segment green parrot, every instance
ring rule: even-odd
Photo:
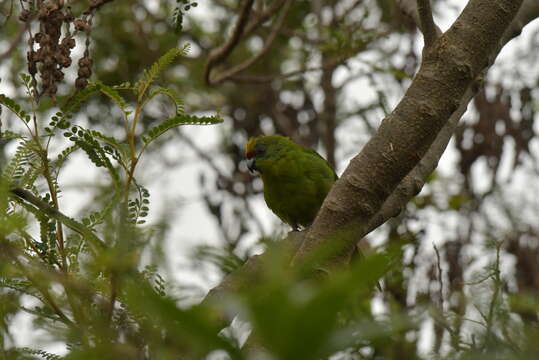
[[[291,226],[295,231],[308,226],[313,222],[327,194],[338,177],[327,161],[314,150],[298,144],[283,136],[259,136],[249,140],[245,149],[248,169],[252,172],[259,172],[264,185],[264,198],[268,207],[284,222]]]

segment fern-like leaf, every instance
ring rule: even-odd
[[[7,166],[2,169],[2,176],[8,184],[18,181],[24,174],[25,170],[31,162],[32,158],[35,154],[31,147],[32,147],[32,142],[28,140],[29,141],[22,141],[17,148],[15,153],[12,157]]]
[[[177,114],[176,116],[167,120],[161,124],[154,127],[148,130],[147,134],[142,137],[142,139],[146,144],[154,140],[165,132],[172,128],[184,125],[211,125],[221,123],[224,121],[218,116],[199,116],[183,114]]]
[[[0,139],[6,141],[6,140],[10,140],[19,139],[23,140],[27,139],[23,136],[19,134],[8,130],[3,130],[5,131],[0,131]]]
[[[75,144],[75,145],[70,146],[61,151],[57,158],[53,163],[56,169],[60,169],[64,163],[69,157],[72,153],[78,149],[79,149],[79,146]]]
[[[120,155],[118,151],[110,147],[111,146],[104,147],[97,141],[91,130],[85,129],[79,126],[73,126],[71,129],[64,132],[64,136],[73,142],[84,151],[92,162],[98,167],[104,167],[109,170],[111,176],[115,183],[119,183],[120,179],[117,171],[111,162],[107,154],[109,154],[116,159],[120,159]]]
[[[138,96],[138,100],[140,103],[144,95],[149,86],[154,82],[155,78],[175,60],[179,56],[184,56],[188,53],[189,45],[187,44],[182,48],[172,48],[166,53],[157,60],[149,69],[144,71],[144,74],[140,80],[135,84],[135,88]]]
[[[174,27],[175,33],[180,33],[183,28],[183,20],[186,12],[189,11],[193,7],[199,6],[196,1],[184,0],[176,0],[177,5],[173,12],[172,20]]]
[[[128,201],[129,218],[131,223],[141,225],[145,223],[144,218],[148,216],[150,200],[149,199],[150,195],[148,190],[142,186],[136,184],[138,192],[138,198]]]
[[[111,87],[115,90],[133,90],[136,88],[129,82],[125,82]]]
[[[20,351],[29,354],[33,355],[37,355],[46,360],[59,360],[63,359],[61,357],[57,355],[43,350],[33,349],[25,347],[26,348],[19,348]]]
[[[4,94],[0,94],[0,104],[3,105],[11,111],[18,117],[22,120],[27,123],[31,120],[31,116],[14,100]]]
[[[157,88],[152,90],[148,96],[147,101],[151,100],[153,98],[158,95],[164,95],[168,97],[174,104],[176,110],[176,114],[179,114],[184,112],[184,105],[182,100],[177,92],[172,89],[168,88],[159,87]]]
[[[35,290],[32,286],[31,282],[12,278],[0,278],[0,288],[5,288],[13,290],[21,293],[26,294],[33,296],[35,296]]]
[[[111,87],[100,82],[97,82],[99,89],[102,93],[108,97],[121,109],[124,114],[128,115],[132,112],[127,110],[128,105],[124,98],[118,93],[114,87]]]
[[[85,89],[79,92],[73,96],[61,107],[61,111],[56,114],[59,118],[59,120],[66,120],[72,117],[72,114],[78,111],[83,102],[84,102],[91,96],[100,90],[100,84],[90,83]]]

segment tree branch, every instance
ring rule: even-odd
[[[430,5],[430,0],[397,0],[397,5],[399,9],[414,20],[415,24],[419,27],[423,34],[425,38],[425,44],[427,44],[427,37],[426,32],[428,32],[432,42],[438,37],[442,34],[441,29],[435,25],[432,17],[432,13]],[[427,31],[423,30],[427,28],[429,29]],[[425,28],[423,24],[423,23],[425,23]]]
[[[381,210],[384,203],[413,168],[417,166],[451,116],[459,107],[464,93],[488,64],[487,60],[498,51],[501,38],[519,9],[522,0],[471,0],[453,25],[424,55],[421,67],[405,96],[390,115],[382,123],[378,131],[365,146],[359,155],[352,160],[342,176],[336,183],[326,198],[320,211],[293,260],[293,264],[301,264],[317,249],[330,243],[336,235],[341,239],[343,248],[341,254],[345,254],[355,245],[358,235],[364,233],[373,217]],[[319,265],[326,270],[342,257],[337,255]],[[477,21],[477,14],[481,14],[482,22]]]
[[[29,191],[19,188],[14,188],[10,190],[11,195],[20,202],[31,204],[48,216],[55,220],[60,222],[74,231],[80,234],[87,239],[94,248],[101,249],[106,248],[105,243],[100,239],[90,230],[84,225],[65,215],[44,201],[35,196]]]
[[[425,48],[430,48],[438,36],[439,28],[437,28],[434,22],[430,2],[430,0],[417,0],[417,9],[419,20],[419,25],[424,37]]]
[[[390,218],[398,215],[405,206],[408,201],[419,192],[424,185],[427,178],[437,166],[439,160],[443,154],[456,127],[460,119],[465,112],[470,101],[481,87],[483,79],[488,70],[488,66],[483,71],[468,88],[463,96],[459,107],[451,116],[446,124],[442,129],[427,153],[420,162],[403,180],[392,194],[387,199],[378,213],[370,221],[365,232],[364,236],[384,223]],[[511,24],[506,31],[499,44],[497,50],[489,57],[489,65],[493,64],[496,57],[499,52],[507,42],[520,34],[522,28],[534,19],[539,17],[539,3],[532,0],[525,0]]]
[[[459,120],[467,108],[469,102],[477,91],[478,86],[486,69],[468,86],[463,95],[458,108],[452,113],[447,122],[442,128],[426,154],[416,166],[403,179],[379,209],[369,220],[357,238],[362,237],[382,224],[390,218],[397,215],[414,195],[418,193],[424,184],[426,178],[435,168],[448,143]],[[231,291],[237,291],[248,285],[252,269],[260,269],[265,256],[265,254],[256,257],[252,257],[242,268],[224,278],[220,285],[211,290],[202,303],[211,303],[213,299],[218,299]],[[489,65],[493,62],[499,51],[508,41],[519,34],[524,26],[539,16],[539,4],[534,0],[525,0],[519,11],[498,45],[496,50],[492,52],[489,58]],[[303,241],[304,232],[300,233],[290,233],[287,239],[283,239],[283,244],[291,244],[291,250],[299,246],[299,242]]]
[[[205,68],[205,80],[207,84],[210,84],[210,74],[213,67],[224,61],[240,41],[253,6],[254,0],[246,0],[242,8],[232,35],[227,42],[220,47],[211,51],[208,61]]]
[[[279,16],[276,22],[267,38],[261,51],[243,62],[224,71],[213,79],[208,74],[207,81],[211,84],[217,84],[222,82],[245,70],[251,66],[269,51],[273,42],[280,31],[292,2],[291,0],[286,0]]]

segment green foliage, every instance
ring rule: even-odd
[[[238,269],[244,264],[244,261],[232,252],[222,249],[211,246],[205,245],[201,245],[196,248],[193,254],[193,258],[205,264],[211,264],[213,265],[224,274],[229,274]]]
[[[397,94],[391,80],[406,87],[418,60],[414,45],[391,30],[403,20],[396,16],[394,0],[325,2],[321,10],[316,2],[294,1],[270,49],[236,77],[260,79],[254,87],[233,81],[208,89],[202,79],[209,53],[228,40],[242,2],[226,1],[208,2],[213,13],[185,23],[186,14],[197,2],[179,0],[150,6],[128,2],[112,2],[96,11],[89,41],[95,79],[85,89],[63,100],[57,112],[53,104],[39,103],[30,75],[20,75],[28,99],[0,97],[4,109],[0,147],[9,144],[8,161],[1,163],[0,194],[0,359],[204,359],[220,350],[223,358],[242,359],[537,359],[539,301],[536,291],[521,291],[520,281],[534,278],[534,267],[518,278],[507,274],[499,261],[511,246],[520,246],[532,265],[537,262],[534,227],[519,225],[523,233],[501,236],[517,238],[481,249],[479,257],[491,260],[487,266],[478,268],[473,281],[465,277],[455,279],[455,264],[471,262],[466,251],[451,261],[443,259],[462,231],[442,231],[449,246],[439,248],[438,268],[424,269],[429,263],[418,249],[429,248],[432,239],[422,233],[426,222],[417,212],[445,209],[452,216],[479,205],[476,198],[457,192],[446,197],[437,190],[416,197],[414,211],[392,220],[388,241],[400,244],[398,250],[375,248],[372,255],[332,275],[309,276],[307,269],[290,269],[288,255],[274,241],[258,242],[268,248],[263,256],[251,258],[253,226],[259,226],[249,200],[260,192],[239,164],[240,149],[246,137],[274,130],[312,145],[320,143],[329,154],[335,129],[352,121],[373,131]],[[223,247],[200,246],[192,256],[200,276],[208,263],[228,279],[244,275],[215,301],[193,306],[192,288],[178,287],[167,273],[166,257],[160,256],[168,225],[177,219],[167,210],[162,219],[146,222],[156,207],[138,174],[157,160],[148,153],[173,140],[175,126],[220,123],[220,117],[186,114],[186,108],[204,111],[222,106],[233,125],[222,131],[220,160],[228,155],[225,173],[213,153],[200,157],[216,169],[215,184],[201,178],[209,195],[203,194],[217,219]],[[277,12],[240,37],[239,43],[214,71],[231,69],[255,56],[277,18]],[[76,160],[98,172],[95,187],[76,187],[76,191],[93,196],[87,204],[70,204],[60,175]],[[155,84],[160,75],[188,49],[172,49],[151,66],[152,57],[179,43],[174,29],[197,44],[198,52],[161,78],[169,84]],[[14,347],[16,319],[23,315],[33,319],[32,349]],[[378,99],[367,105],[345,98],[352,81],[370,82]],[[226,322],[237,313],[253,327],[247,344],[241,346]],[[2,24],[2,33],[10,44],[15,41],[21,24]],[[255,1],[251,16],[263,16],[277,1]],[[21,122],[21,133],[3,129],[11,126],[5,115],[10,109]],[[10,69],[25,65],[22,46],[6,64]],[[419,345],[425,337],[443,339],[437,350],[422,352],[428,344]],[[53,354],[47,346],[49,340],[66,345],[65,354]],[[155,115],[162,94],[172,110],[165,115]],[[286,76],[282,73],[304,67],[316,76]],[[148,68],[138,82],[117,84],[144,68]],[[361,146],[363,132],[354,128],[353,153]],[[375,281],[384,274],[384,293],[373,291]],[[331,102],[321,105],[317,99],[333,99],[338,106],[331,115]],[[6,1],[0,12],[12,14],[8,7],[18,2]],[[196,223],[196,215],[185,210],[181,215]],[[259,269],[253,274],[246,271],[257,259]],[[406,227],[409,220],[422,229],[413,232]],[[435,188],[441,180],[433,177],[427,182]],[[80,209],[77,214],[64,215],[68,208]],[[6,71],[5,81],[21,70]],[[453,191],[459,180],[443,185]],[[393,56],[393,45],[406,51]],[[428,277],[413,277],[421,268]],[[311,263],[328,254],[322,252],[314,256]],[[117,106],[121,113],[109,111],[108,105]],[[315,78],[329,79],[323,87]],[[174,28],[166,21],[172,13]],[[21,2],[32,9],[35,2]],[[348,151],[341,143],[336,150]]]
[[[368,299],[373,290],[372,285],[386,271],[386,255],[379,254],[357,263],[348,271],[334,275],[320,282],[306,281],[298,282],[298,278],[290,275],[290,269],[275,270],[266,268],[263,274],[263,280],[253,285],[253,289],[247,290],[246,299],[255,333],[259,334],[264,346],[278,359],[316,359],[325,358],[338,351],[353,345],[365,335],[359,334],[336,341],[339,333],[346,330],[341,328],[340,314],[354,309],[363,313],[361,317],[369,316]]]
[[[135,224],[139,224],[140,225],[146,222],[143,218],[147,217],[149,212],[149,206],[150,202],[149,199],[150,195],[148,190],[141,186],[137,186],[138,190],[138,197],[133,200],[130,200],[128,204],[129,217],[129,221]]]
[[[25,170],[29,165],[33,156],[35,153],[32,148],[32,143],[26,139],[23,139],[17,148],[14,155],[6,166],[2,170],[2,176],[6,182],[10,183],[18,181],[23,175]]]
[[[177,57],[181,56],[185,56],[189,50],[189,45],[187,44],[180,48],[175,48],[171,49],[165,54],[158,59],[149,69],[144,71],[143,77],[135,83],[134,87],[136,92],[138,96],[138,100],[141,101],[147,90],[150,85],[155,81],[156,77],[174,61]]]
[[[176,0],[177,4],[173,12],[173,18],[172,20],[176,33],[180,33],[183,28],[183,21],[185,14],[185,12],[189,11],[192,7],[197,7],[198,5],[197,1],[181,0]]]
[[[216,116],[197,116],[182,114],[177,114],[173,117],[156,126],[148,130],[147,134],[142,139],[145,143],[149,143],[154,140],[160,136],[164,133],[173,128],[184,125],[209,125],[218,124],[224,121]]]
[[[156,89],[152,89],[152,90],[148,96],[148,100],[152,99],[156,96],[161,94],[167,96],[172,101],[176,108],[176,114],[181,114],[185,111],[184,110],[183,102],[179,95],[173,89],[167,88],[157,87]]]
[[[22,349],[18,349],[23,353],[28,353],[26,354],[36,355],[40,356],[41,359],[50,360],[60,360],[63,358],[59,356],[42,350],[38,350],[27,348],[20,348]]]
[[[76,93],[71,97],[68,100],[61,108],[61,112],[59,112],[55,115],[59,118],[55,119],[53,116],[52,118],[53,121],[64,120],[70,119],[73,115],[75,113],[79,110],[83,103],[100,90],[99,84],[94,84],[90,83],[85,89]],[[60,122],[62,126],[60,129],[64,129],[70,126],[68,124],[67,127],[64,123]]]
[[[27,123],[31,121],[31,117],[22,107],[22,106],[15,102],[15,101],[4,94],[0,94],[0,104],[5,106],[7,108],[20,119]]]
[[[111,87],[104,84],[100,82],[96,82],[96,86],[97,86],[100,92],[101,92],[108,97],[121,109],[124,114],[129,115],[131,111],[127,110],[128,105],[126,101],[118,92],[116,87]],[[118,89],[122,89],[121,87]]]
[[[209,348],[226,349],[232,354],[239,354],[239,350],[228,340],[221,337],[214,318],[208,322],[208,314],[201,309],[180,309],[175,298],[168,296],[168,285],[156,264],[142,268],[140,257],[156,233],[152,225],[141,228],[150,212],[150,192],[135,179],[136,167],[148,144],[172,128],[182,125],[215,124],[223,121],[215,116],[198,116],[186,114],[179,95],[175,91],[161,86],[147,92],[157,77],[173,60],[187,51],[186,46],[168,52],[149,68],[134,86],[128,83],[112,86],[96,81],[67,99],[58,111],[44,121],[38,111],[33,118],[13,99],[0,94],[0,103],[22,121],[27,132],[2,131],[2,140],[16,142],[17,147],[1,170],[0,185],[0,304],[0,354],[29,359],[94,358],[97,353],[106,358],[116,358],[143,351],[165,358],[187,351],[202,355],[208,352]],[[80,214],[80,221],[63,214],[59,198],[63,189],[58,180],[61,172],[79,150],[85,153],[93,167],[106,169],[110,180],[104,184],[106,195]],[[34,319],[35,323],[67,346],[68,354],[64,357],[49,352],[45,349],[9,348],[5,340],[11,336],[9,324],[14,314],[26,313]],[[125,135],[110,136],[101,130],[81,125],[78,115],[83,104],[100,92],[121,110],[125,127]],[[173,102],[175,116],[151,129],[143,129],[144,108],[156,95],[164,95]],[[21,77],[33,107],[38,108],[29,76],[22,73]],[[40,303],[30,309],[20,305],[19,297],[32,296]],[[188,341],[178,339],[165,347],[161,345],[180,334],[199,343],[192,350]],[[134,94],[137,101],[132,105],[121,95],[122,91]]]

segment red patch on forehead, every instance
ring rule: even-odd
[[[252,158],[254,154],[253,154],[256,141],[256,138],[250,138],[245,147],[245,155],[247,159]]]

